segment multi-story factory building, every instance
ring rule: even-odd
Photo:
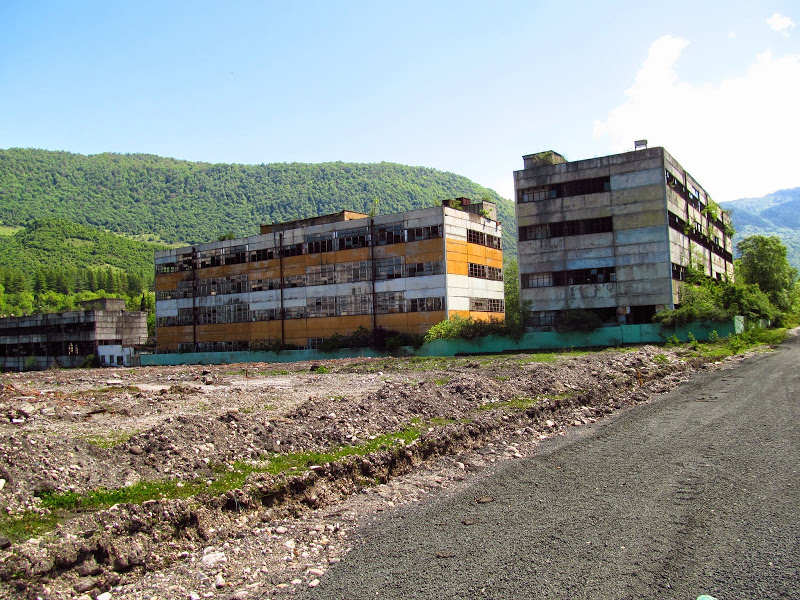
[[[351,211],[261,227],[260,235],[158,252],[155,257],[156,321],[158,352],[257,349],[276,343],[312,348],[335,334],[348,336],[361,327],[370,330],[382,329],[406,333],[423,333],[433,325],[455,314],[483,319],[504,317],[501,229],[494,204],[463,199],[443,202],[442,206],[374,217]]]
[[[529,301],[531,324],[542,327],[552,326],[561,311],[568,309],[593,310],[606,323],[648,323],[656,312],[680,304],[680,284],[690,267],[703,271],[709,278],[733,278],[732,247],[730,219],[711,199],[704,189],[661,147],[572,162],[552,151],[523,156],[524,168],[514,173],[521,296],[522,302]]]
[[[80,310],[57,313],[4,318],[0,319],[0,369],[18,371],[50,368],[55,365],[63,367],[78,367],[93,355],[100,364],[116,366],[130,366],[138,363],[138,347],[147,343],[147,313],[143,311],[126,311],[124,299],[103,298],[80,303]]]

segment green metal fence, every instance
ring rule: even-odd
[[[483,354],[524,352],[594,347],[607,347],[666,342],[672,335],[683,341],[688,341],[690,332],[695,339],[702,341],[708,340],[712,330],[721,338],[744,331],[745,326],[743,317],[735,317],[727,322],[699,322],[676,328],[666,328],[658,324],[625,325],[612,327],[602,327],[590,332],[559,333],[550,331],[526,333],[518,341],[505,337],[489,336],[472,340],[437,340],[425,344],[418,349],[403,347],[395,352],[383,352],[370,349],[343,349],[331,352],[322,352],[315,350],[292,350],[277,352],[257,352],[253,351],[153,354],[141,354],[141,366],[193,364],[227,364],[261,362],[276,363],[323,360],[341,358],[399,356],[452,356],[464,354]]]

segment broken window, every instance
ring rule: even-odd
[[[412,298],[407,301],[407,312],[424,312],[439,311],[443,310],[444,303],[444,299],[440,297],[430,297],[426,298]]]
[[[410,242],[437,238],[441,238],[441,225],[436,225],[432,226],[427,226],[407,229],[407,241]]]
[[[470,311],[483,312],[504,312],[504,299],[486,298],[476,298],[472,297],[469,299],[470,303]]]
[[[156,274],[165,274],[172,273],[176,271],[176,266],[174,262],[168,263],[161,263],[156,265]]]
[[[379,314],[388,314],[404,312],[405,305],[403,292],[382,292],[376,294],[376,312]]]
[[[471,277],[487,279],[487,270],[486,265],[472,263],[468,263],[468,276]]]
[[[555,321],[558,311],[533,311],[527,320],[531,327],[550,327],[554,326]]]
[[[379,226],[377,232],[377,245],[381,246],[391,244],[405,242],[405,234],[402,223],[396,223]]]
[[[610,191],[610,176],[591,178],[583,179],[527,188],[518,191],[518,202],[522,203],[535,202],[558,198],[606,192]]]
[[[523,278],[524,287],[528,288],[549,287],[553,286],[553,280],[552,273],[545,272],[543,273],[526,274]]]
[[[367,226],[353,229],[344,230],[337,233],[339,241],[338,249],[342,250],[362,248],[368,246],[369,236],[368,238],[369,229]]]
[[[403,277],[403,257],[388,257],[375,260],[375,280],[381,280],[394,279]]]
[[[406,264],[406,277],[413,277],[435,275],[441,274],[443,271],[442,261],[432,261],[430,262],[426,262]]]

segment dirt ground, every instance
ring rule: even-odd
[[[188,498],[154,497],[139,504],[124,501],[102,510],[74,509],[59,512],[55,529],[32,536],[0,536],[0,598],[102,599],[253,598],[290,595],[302,586],[316,586],[328,567],[346,556],[349,533],[364,519],[390,506],[411,502],[478,477],[491,463],[530,455],[542,441],[673,388],[699,370],[730,367],[737,359],[711,364],[684,351],[647,346],[636,349],[565,355],[508,355],[438,359],[347,359],[311,363],[123,368],[4,374],[0,377],[0,508],[5,524],[26,515],[56,516],[42,505],[42,496],[81,497],[95,489],[131,490],[145,482],[169,482],[173,489],[202,489]],[[344,448],[366,448],[372,451],[325,461],[325,455],[306,455],[306,461],[273,475],[268,471],[282,456]],[[213,482],[244,469],[250,475],[232,489],[219,489]]]

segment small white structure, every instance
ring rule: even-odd
[[[139,365],[138,354],[132,347],[124,347],[121,345],[102,345],[97,347],[98,354],[98,358],[102,366],[123,366],[127,367]]]

